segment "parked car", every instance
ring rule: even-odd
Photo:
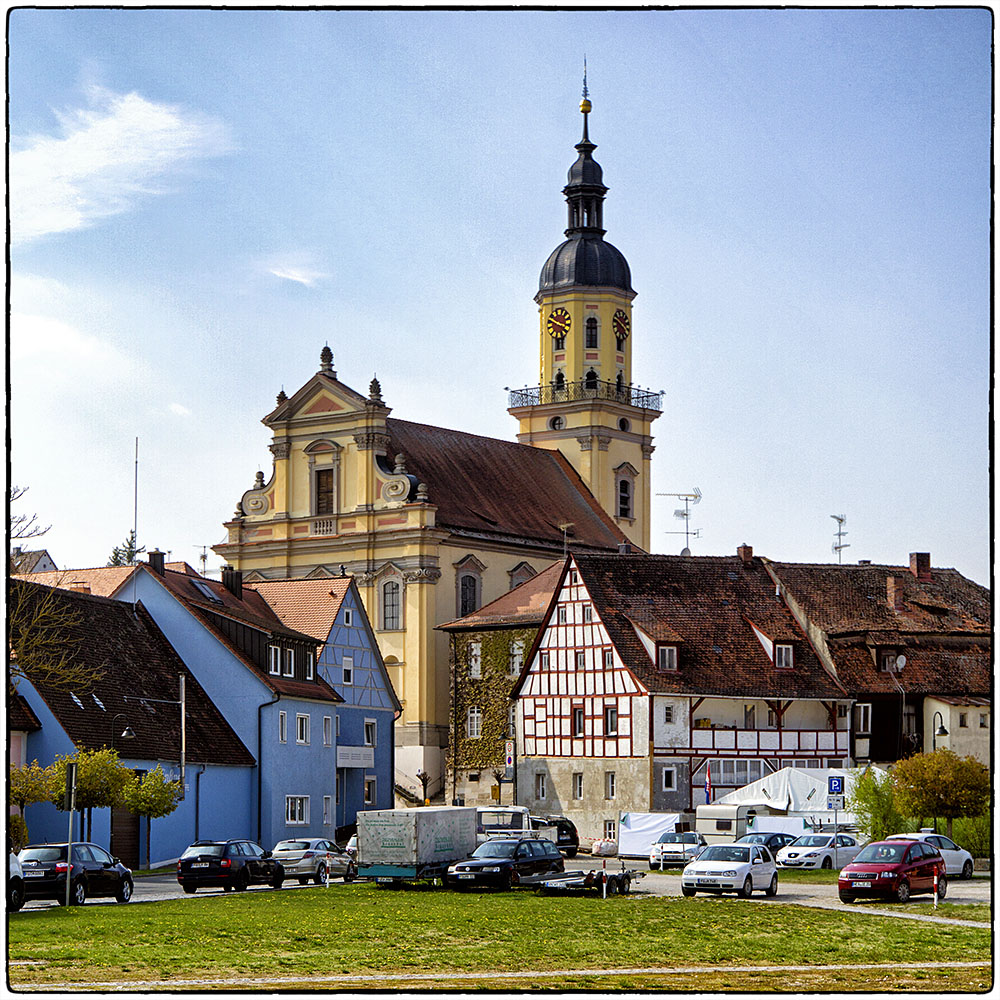
[[[328,839],[307,838],[282,840],[272,850],[272,857],[282,865],[286,878],[296,878],[300,885],[305,885],[311,878],[317,885],[326,881],[328,871],[330,878],[341,877],[346,881],[351,881],[356,876],[356,866],[353,858]]]
[[[708,845],[697,859],[686,866],[681,875],[682,894],[689,897],[700,891],[718,894],[725,892],[736,892],[743,898],[749,898],[753,890],[761,890],[768,896],[776,896],[778,881],[776,864],[766,845],[733,843]]]
[[[16,912],[22,907],[24,900],[24,895],[22,869],[17,854],[9,850],[9,867],[7,889],[7,906],[9,911]]]
[[[90,897],[114,897],[118,902],[127,903],[131,898],[134,886],[131,871],[101,847],[91,843],[73,843],[70,867],[70,904],[81,905]],[[67,868],[67,843],[28,845],[18,855],[24,883],[24,899],[53,899],[65,904]]]
[[[797,838],[790,844],[780,849],[777,853],[776,860],[779,867],[807,869],[831,869],[852,861],[861,848],[855,838],[844,834],[808,834]]]
[[[355,862],[357,861],[358,847],[358,838],[355,832],[349,839],[344,849],[345,853],[349,855]]]
[[[935,833],[932,829],[926,828],[916,833],[891,835],[887,840],[919,840],[930,845],[938,851],[944,860],[949,877],[967,879],[972,879],[974,867],[972,854],[960,847],[946,836]]]
[[[280,888],[285,877],[284,867],[273,858],[271,852],[262,850],[256,843],[240,840],[205,841],[197,841],[186,849],[177,862],[177,879],[185,893],[193,893],[202,887],[220,887],[225,891],[243,891],[252,883],[270,884],[275,889]]]
[[[564,871],[564,862],[557,846],[551,841],[545,839],[517,838],[492,838],[478,846],[470,857],[449,867],[444,880],[446,885],[461,889],[466,887],[487,885],[508,889],[518,884],[524,876]]]
[[[686,832],[679,833],[669,832],[661,835],[659,839],[650,846],[649,865],[651,870],[662,869],[669,865],[684,865],[698,857],[708,844],[702,833]]]
[[[850,903],[860,896],[886,896],[905,903],[913,893],[933,893],[935,872],[937,876],[939,899],[947,894],[947,879],[944,858],[930,843],[894,839],[869,843],[857,854],[856,858],[839,873],[838,890],[841,902]]]
[[[745,834],[734,842],[740,844],[744,843],[759,844],[766,846],[772,855],[776,854],[781,848],[794,842],[797,837],[793,834],[774,832],[759,832]]]
[[[579,838],[578,831],[573,821],[564,816],[543,817],[539,816],[530,816],[530,821],[533,831],[545,827],[555,827],[557,835],[555,841],[560,850],[564,853],[566,857],[572,858],[577,855],[579,848]]]

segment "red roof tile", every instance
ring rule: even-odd
[[[506,625],[522,625],[541,624],[553,594],[560,581],[564,563],[560,561],[552,564],[527,581],[469,615],[436,627],[443,630],[469,630]]]
[[[244,594],[249,587],[260,594],[272,610],[287,626],[312,635],[327,637],[338,614],[342,603],[350,585],[351,577],[256,581],[251,584],[244,584]]]

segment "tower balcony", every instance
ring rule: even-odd
[[[576,382],[566,382],[560,385],[553,383],[536,387],[513,390],[509,391],[509,409],[539,405],[601,399],[661,413],[663,393],[596,379],[584,379]]]

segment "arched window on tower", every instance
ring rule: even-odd
[[[596,390],[598,387],[598,377],[596,371],[592,368],[588,370],[585,376],[585,388],[589,390]]]
[[[554,387],[556,391],[561,391],[565,389],[565,377],[563,371],[557,371],[554,382]]]
[[[618,505],[618,517],[627,518],[632,518],[632,484],[628,479],[622,478],[619,482]]]
[[[553,337],[553,350],[565,350],[565,335]]]
[[[618,468],[614,470],[616,486],[616,516],[620,519],[634,520],[636,516],[635,509],[635,483],[638,473],[628,462],[624,462]]]
[[[382,629],[387,630],[399,630],[401,626],[401,616],[400,585],[398,581],[392,580],[382,583]]]
[[[617,375],[616,382],[616,392],[619,397],[623,394],[624,384],[623,372],[619,371]]]
[[[594,317],[589,317],[586,321],[585,344],[585,348],[590,349],[597,349],[599,345],[598,342],[598,320]]]

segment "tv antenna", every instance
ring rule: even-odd
[[[697,505],[702,498],[702,491],[696,486],[691,493],[659,493],[658,496],[672,496],[683,500],[685,508],[674,510],[674,516],[683,520],[685,525],[683,533],[685,537],[685,547],[681,554],[690,557],[691,553],[688,543],[692,535],[697,538],[701,536],[701,529],[690,529],[691,507]],[[668,531],[667,534],[681,534],[681,531],[673,532]]]
[[[830,516],[837,522],[836,540],[832,545],[831,551],[837,555],[838,559],[838,563],[842,563],[842,550],[850,546],[850,543],[845,543],[841,540],[848,533],[843,529],[846,522],[846,515],[831,514]]]

